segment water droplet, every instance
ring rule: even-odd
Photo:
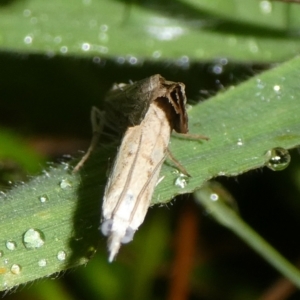
[[[66,179],[63,179],[62,181],[61,179],[60,186],[62,189],[66,189],[72,187],[72,186],[71,182]]]
[[[4,255],[4,253],[1,249],[0,251],[0,257],[3,257]]]
[[[257,53],[259,49],[257,44],[255,40],[249,40],[248,43],[249,48],[252,53]]]
[[[40,259],[38,262],[38,266],[43,267],[45,267],[47,264],[47,260],[45,259]]]
[[[62,37],[61,36],[57,36],[53,38],[55,39],[53,41],[58,44],[62,42]]]
[[[185,29],[179,26],[166,26],[162,27],[153,25],[155,26],[148,26],[147,31],[148,29],[148,33],[158,40],[166,40],[164,41],[172,40],[178,38],[185,33]]]
[[[31,11],[29,9],[25,9],[23,12],[23,16],[25,17],[29,17],[31,15]]]
[[[270,1],[264,0],[262,1],[260,1],[259,5],[260,9],[263,14],[270,14],[272,11],[272,3]]]
[[[42,203],[44,203],[48,201],[49,200],[48,196],[44,194],[45,195],[41,195],[39,198],[39,201]]]
[[[64,54],[68,52],[68,47],[67,46],[63,46],[60,48],[60,52]]]
[[[33,40],[32,36],[28,36],[30,35],[26,36],[25,35],[24,42],[26,44],[31,44]]]
[[[228,64],[228,60],[225,56],[224,58],[220,58],[219,61],[223,66]]]
[[[7,241],[6,244],[6,248],[9,250],[14,250],[18,247],[17,246],[16,242],[12,241]]]
[[[93,56],[93,60],[92,58],[93,63],[99,64],[101,62],[101,58],[99,56],[95,56],[94,58]]]
[[[101,53],[108,53],[108,48],[104,46],[97,46],[96,49],[98,51]]]
[[[36,24],[38,20],[37,19],[36,17],[32,17],[30,20],[31,25],[32,24]]]
[[[283,170],[288,167],[289,164],[291,159],[289,152],[286,149],[278,147],[267,151],[266,155],[267,161],[266,166],[272,170],[274,171],[278,171]]]
[[[108,34],[104,32],[100,32],[98,36],[99,40],[104,43],[109,41],[107,40],[109,39],[108,36]]]
[[[280,85],[274,85],[273,88],[274,91],[278,93],[278,91],[279,93],[281,89]]]
[[[6,266],[9,262],[9,260],[8,259],[4,259],[3,262]]]
[[[152,53],[152,57],[157,58],[159,58],[161,55],[161,51],[157,50]]]
[[[66,252],[62,250],[61,250],[59,251],[58,251],[57,255],[57,259],[60,261],[64,261],[66,258]]]
[[[107,24],[103,24],[100,26],[100,30],[103,32],[106,32],[108,29],[108,25]]]
[[[210,198],[212,201],[216,201],[220,199],[219,198],[218,194],[214,193],[213,192],[210,196]]]
[[[187,178],[188,178],[187,176],[181,173],[180,173],[178,177],[176,178],[174,183],[175,185],[176,186],[181,188],[185,188],[187,186],[188,182]]]
[[[266,84],[262,82],[261,79],[256,79],[257,84],[257,88],[262,89],[264,89],[266,85],[264,85]]]
[[[138,60],[136,57],[131,56],[131,58],[130,56],[128,60],[131,65],[133,65],[137,64]]]
[[[237,142],[238,147],[239,146],[243,146],[243,142],[241,138],[239,138]]]
[[[84,51],[89,51],[91,47],[89,43],[84,43],[81,45],[81,49]]]
[[[43,232],[40,231],[32,228],[26,231],[23,236],[23,242],[24,246],[28,249],[34,249],[39,248],[43,246],[45,242],[45,237],[43,233]]]
[[[21,270],[22,269],[20,265],[16,264],[13,264],[10,269],[11,273],[15,274],[16,275],[20,274]]]
[[[125,58],[123,57],[118,57],[117,59],[117,63],[120,64],[124,64],[125,62]]]
[[[209,70],[210,72],[217,75],[222,74],[223,70],[223,65],[219,64],[216,64],[212,66]]]

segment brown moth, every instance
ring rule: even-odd
[[[119,128],[127,127],[105,189],[102,211],[104,221],[101,226],[102,233],[108,237],[109,262],[113,260],[119,250],[121,243],[126,243],[132,240],[135,232],[144,220],[158,179],[161,167],[166,157],[171,133],[173,129],[180,133],[188,133],[188,119],[185,107],[186,103],[185,88],[184,84],[167,81],[159,75],[154,75],[149,78],[127,85],[115,89],[109,94],[108,98],[110,109],[106,109],[106,118],[114,120],[118,119],[114,115],[119,117]]]
[[[188,131],[188,118],[186,110],[186,102],[185,87],[183,83],[168,81],[158,74],[132,84],[117,84],[107,95],[106,99],[105,120],[109,127],[117,127],[116,129],[124,133],[114,164],[111,170],[105,190],[102,208],[102,215],[103,221],[100,227],[103,234],[108,237],[109,260],[111,263],[117,254],[122,243],[127,243],[132,240],[135,232],[143,222],[151,201],[154,190],[157,183],[161,167],[168,153],[168,146],[172,130],[185,135]],[[103,122],[97,128],[93,130],[97,131],[102,128]],[[94,128],[97,122],[93,120]],[[78,166],[82,165],[81,161]]]

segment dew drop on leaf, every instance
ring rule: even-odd
[[[43,246],[45,242],[45,237],[42,231],[31,228],[26,231],[23,236],[23,242],[24,246],[28,249],[34,249],[39,248]]]
[[[16,275],[17,275],[21,273],[21,269],[22,269],[20,265],[16,264],[13,264],[10,269],[11,273],[15,274]]]
[[[17,246],[16,242],[12,241],[7,241],[6,244],[5,243],[7,249],[10,250],[14,250],[18,247]]]
[[[48,201],[49,199],[47,195],[42,195],[39,197],[39,201],[42,203],[44,203]]]
[[[71,187],[72,187],[72,186],[71,182],[66,179],[64,179],[60,181],[60,187],[63,189],[67,189]]]
[[[288,167],[289,164],[291,159],[289,152],[286,149],[278,147],[267,151],[266,155],[267,161],[266,166],[270,169],[274,171],[279,171],[283,170]]]
[[[47,264],[47,263],[46,259],[41,259],[38,261],[38,265],[41,267],[45,267]]]
[[[57,259],[60,261],[64,261],[66,258],[66,252],[62,250],[61,250],[59,251],[58,251],[57,255]]]
[[[180,173],[178,177],[175,180],[174,185],[183,189],[184,188],[186,187],[188,183],[187,176],[181,173]]]

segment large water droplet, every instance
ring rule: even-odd
[[[278,147],[267,151],[266,155],[267,161],[266,166],[272,170],[274,171],[278,171],[283,170],[288,167],[289,164],[291,159],[289,152],[286,149]]]
[[[59,251],[58,251],[57,255],[57,259],[60,261],[64,261],[66,258],[66,252],[62,250],[61,250]]]
[[[38,261],[38,265],[41,267],[45,267],[47,264],[47,263],[46,259],[41,259]]]
[[[66,179],[63,179],[62,181],[61,179],[60,186],[62,189],[66,189],[72,187],[72,186],[71,182]]]
[[[18,247],[17,246],[16,242],[12,241],[7,241],[6,244],[6,248],[9,250],[14,250]]]
[[[23,236],[23,240],[24,246],[28,249],[32,249],[39,248],[43,246],[45,242],[45,237],[43,233],[44,232],[34,229],[31,228],[26,231]]]
[[[16,275],[20,274],[21,270],[22,269],[20,265],[16,264],[13,264],[10,269],[11,273],[15,274]]]
[[[42,203],[44,203],[48,201],[49,200],[48,196],[44,194],[45,195],[41,195],[39,198],[39,201]]]
[[[178,177],[175,180],[174,185],[181,188],[185,188],[187,186],[188,182],[188,177],[185,175],[181,173],[180,173]]]

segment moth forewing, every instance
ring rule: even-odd
[[[104,220],[102,227],[102,232],[109,236],[108,243],[108,247],[110,254],[109,261],[112,261],[120,248],[121,243],[129,242],[133,237],[134,232],[136,231],[143,221],[147,212],[158,178],[160,170],[165,158],[172,128],[170,120],[170,115],[168,111],[169,104],[161,106],[159,102],[151,103],[143,121],[139,125],[131,127],[126,131],[117,155],[105,192],[102,212]]]

